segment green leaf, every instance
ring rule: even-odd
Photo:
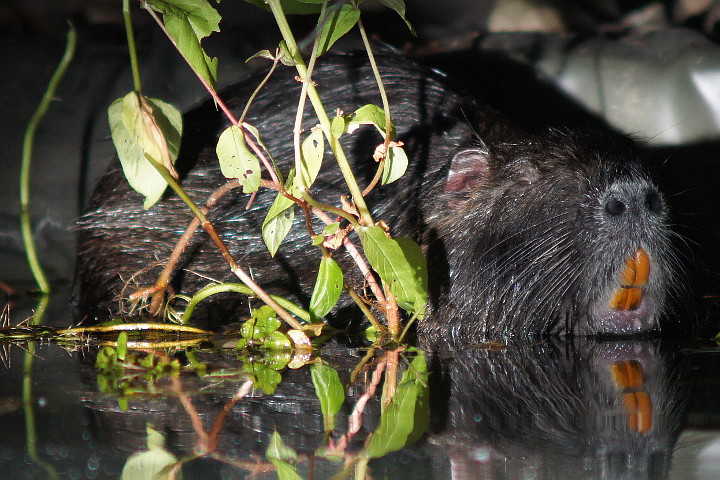
[[[279,350],[291,350],[293,347],[292,343],[289,337],[281,332],[277,331],[272,333],[265,338],[263,343],[263,347],[268,350],[274,351]]]
[[[149,450],[157,450],[165,448],[165,438],[163,434],[158,431],[154,429],[152,425],[148,424],[146,427],[146,432],[147,436],[146,443]]]
[[[257,129],[257,128],[250,124],[243,122],[242,127],[248,131],[255,139],[258,145],[264,150],[265,154],[270,161],[275,167],[276,172],[281,182],[283,177],[281,173],[267,147],[261,138]]]
[[[325,226],[322,232],[323,237],[324,236],[331,236],[336,234],[339,228],[340,224],[339,222],[335,222]]]
[[[297,453],[291,448],[286,446],[280,435],[277,431],[274,431],[266,450],[266,458],[271,461],[276,460],[295,463],[297,462]]]
[[[279,247],[289,232],[292,226],[294,218],[294,202],[284,196],[279,192],[265,217],[262,228],[262,235],[265,243],[272,256],[274,257]]]
[[[358,232],[367,258],[373,268],[389,287],[391,292],[396,296],[399,305],[412,314],[424,314],[427,297],[428,280],[426,262],[421,249],[412,239],[404,237],[393,239],[388,238],[379,226],[359,228]]]
[[[205,0],[148,0],[148,4],[155,10],[163,13],[163,21],[168,32],[175,42],[180,53],[186,60],[194,71],[215,89],[217,84],[217,68],[218,62],[217,58],[210,58],[203,50],[201,46],[201,40],[214,32],[220,32],[219,25],[221,17],[213,7]]]
[[[145,197],[144,208],[148,209],[161,198],[167,186],[166,182],[145,157],[145,152],[170,168],[177,158],[182,134],[182,116],[179,111],[169,104],[157,99],[141,97],[135,92],[130,92],[124,97],[113,102],[108,109],[108,116],[113,141],[125,175],[132,188]]]
[[[329,432],[335,429],[335,417],[339,412],[345,399],[344,388],[340,380],[336,370],[326,365],[318,364],[311,365],[311,376],[316,394],[320,402],[321,410],[323,414],[325,431]]]
[[[349,119],[351,115],[346,116],[342,115],[333,117],[331,121],[331,126],[330,130],[332,135],[336,138],[340,138],[343,134],[347,132],[348,125]]]
[[[256,58],[265,58],[270,60],[274,60],[275,56],[268,50],[267,49],[263,49],[254,54],[248,58],[246,59],[245,64],[246,63]]]
[[[284,369],[293,358],[293,352],[289,349],[280,349],[276,350],[270,351],[263,357],[263,362],[270,368],[277,371]]]
[[[294,450],[286,446],[278,432],[276,430],[271,437],[270,442],[266,451],[266,458],[275,466],[279,480],[303,480],[298,474],[294,465],[297,461],[297,455]]]
[[[254,386],[262,390],[267,395],[272,395],[282,379],[282,375],[280,373],[266,365],[261,363],[250,363],[248,368],[246,371],[253,374],[254,378]]]
[[[282,326],[282,322],[278,320],[276,312],[270,306],[264,306],[253,310],[251,318],[243,323],[240,332],[243,338],[238,341],[237,348],[245,348],[251,345],[256,345],[268,350],[288,350],[292,349],[292,343],[288,336],[277,330]]]
[[[127,353],[127,344],[128,336],[127,332],[122,332],[118,335],[117,344],[117,357],[120,361],[125,360]]]
[[[323,257],[321,260],[316,281],[311,298],[309,307],[312,323],[320,323],[323,317],[332,310],[337,303],[343,288],[343,274],[342,270],[335,260],[330,257]]]
[[[360,10],[348,4],[344,4],[340,8],[330,12],[322,28],[319,41],[318,56],[322,55],[328,51],[336,41],[353,28],[360,18]]]
[[[164,449],[164,437],[158,432],[148,426],[147,430],[149,450],[136,453],[129,457],[122,471],[121,480],[164,480],[170,478],[170,470],[177,462],[176,457]],[[172,478],[182,479],[182,471],[177,476]]]
[[[395,11],[404,20],[410,31],[413,35],[417,36],[417,35],[415,30],[406,17],[406,9],[404,0],[379,0],[381,4],[382,4]]]
[[[233,125],[224,130],[220,136],[216,148],[216,152],[220,162],[221,171],[226,178],[235,178],[239,179],[243,187],[243,193],[251,193],[257,191],[260,185],[261,173],[260,163],[257,157],[248,149],[246,145],[243,131],[238,127]]]
[[[375,105],[368,104],[361,107],[355,111],[353,116],[349,120],[347,131],[350,133],[354,132],[362,124],[374,125],[383,137],[385,137],[386,124],[385,119],[385,113],[383,109]],[[391,138],[395,138],[395,127],[391,123]]]
[[[388,151],[382,177],[382,184],[385,185],[393,182],[403,176],[408,166],[408,159],[404,150],[402,147],[390,147]]]
[[[261,340],[279,329],[282,323],[277,317],[276,313],[270,306],[264,305],[262,307],[252,310],[251,318],[242,325],[241,330],[241,335],[246,338],[255,338]]]
[[[324,138],[322,130],[316,127],[312,132],[302,143],[301,150],[302,177],[306,188],[309,188],[314,182],[320,170],[322,162],[324,150]]]
[[[415,443],[427,431],[429,412],[429,392],[427,380],[427,366],[423,352],[417,351],[417,355],[403,375],[394,396],[381,415],[380,424],[373,434],[368,445],[365,455],[369,458],[377,458]]]

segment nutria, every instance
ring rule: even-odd
[[[392,53],[377,55],[399,140],[403,141],[411,165],[402,180],[374,190],[367,198],[376,219],[389,223],[395,236],[412,236],[427,252],[430,282],[428,313],[419,323],[419,332],[513,336],[549,334],[639,334],[659,329],[674,271],[666,202],[639,159],[633,141],[612,133],[596,131],[550,131],[531,136],[453,87],[449,79]],[[80,232],[76,287],[80,315],[102,318],[118,308],[118,297],[127,281],[150,285],[159,271],[146,268],[166,258],[190,219],[185,205],[169,192],[159,204],[145,212],[140,196],[129,188],[116,161],[102,178],[79,225]],[[258,283],[307,306],[319,257],[297,217],[295,227],[273,260],[260,239],[261,224],[275,193],[262,190],[246,212],[247,196],[236,190],[216,206],[210,216],[241,265],[250,268]],[[217,164],[214,142],[226,123],[210,100],[185,114],[185,134],[177,166],[184,186],[199,204],[224,181]],[[291,68],[274,74],[251,108],[247,121],[259,128],[271,153],[286,172],[292,160],[291,130],[300,86]],[[329,112],[339,109],[348,112],[368,103],[381,104],[369,65],[359,53],[323,57],[313,75]],[[171,281],[177,293],[191,294],[213,279],[233,279],[219,254],[204,232],[195,234]],[[367,128],[341,138],[360,184],[367,186],[376,170],[371,154],[381,140],[374,128]],[[337,205],[340,194],[346,193],[337,169],[327,160],[312,192],[317,199]],[[236,112],[241,111],[259,79],[252,79],[228,88],[222,95]],[[354,315],[350,302],[342,302],[330,316],[340,324]],[[307,130],[316,123],[307,115],[304,126]],[[340,250],[334,254],[341,262],[345,255]]]

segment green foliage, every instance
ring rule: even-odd
[[[337,303],[342,292],[343,288],[343,274],[342,270],[335,260],[330,257],[323,257],[321,260],[316,281],[311,298],[309,307],[311,318],[313,323],[320,323],[323,317],[328,314]]]
[[[338,116],[334,117],[331,126],[331,132],[337,139],[341,135],[346,132],[351,134],[362,125],[374,125],[381,135],[385,138],[387,131],[386,117],[384,110],[375,105],[369,104],[361,107],[352,114],[343,116]],[[382,183],[384,185],[391,183],[403,176],[407,169],[408,163],[408,159],[404,150],[401,146],[390,144],[385,158],[386,162],[383,172]],[[391,122],[390,127],[390,136],[391,140],[395,138],[396,134],[395,126]]]
[[[265,244],[273,257],[276,253],[281,243],[285,239],[291,228],[295,217],[294,208],[294,202],[286,197],[282,193],[278,193],[264,220],[262,228],[262,234]]]
[[[319,364],[313,364],[311,367],[311,375],[316,394],[320,402],[321,410],[323,414],[325,431],[329,432],[335,429],[335,418],[343,404],[345,399],[344,389],[336,370],[327,365]]]
[[[216,151],[220,164],[221,170],[224,176],[228,178],[237,178],[243,187],[243,193],[252,193],[258,190],[260,184],[261,174],[261,169],[259,160],[247,147],[242,129],[233,125],[224,130],[220,136],[217,144]]]
[[[120,478],[122,480],[163,480],[172,478],[182,480],[182,471],[178,472],[178,476],[170,476],[170,469],[177,463],[177,458],[165,449],[165,440],[164,436],[150,425],[147,425],[147,442],[148,450],[136,453],[130,456],[126,462]]]
[[[251,318],[242,324],[241,331],[242,338],[238,342],[237,349],[245,349],[253,347],[257,349],[274,350],[292,350],[292,343],[288,336],[279,330],[283,325],[272,308],[268,306],[264,306],[253,310]]]
[[[213,33],[220,31],[219,24],[221,18],[217,11],[205,0],[148,0],[149,7],[163,14],[163,19],[165,27],[175,43],[179,52],[198,75],[202,78],[214,89],[216,88],[218,62],[217,58],[210,58],[203,50],[201,44],[202,39]]]
[[[303,480],[298,474],[295,466],[297,462],[297,455],[295,451],[285,445],[279,433],[275,431],[272,436],[266,452],[266,458],[275,466],[279,480]]]
[[[324,24],[320,36],[319,43],[318,56],[322,55],[328,51],[336,41],[350,31],[357,23],[360,18],[360,10],[348,4],[343,4],[338,8],[330,9],[327,19]]]
[[[410,238],[403,237],[395,239],[388,238],[382,228],[375,226],[373,227],[361,227],[358,231],[365,253],[372,267],[389,287],[391,292],[397,297],[398,305],[412,314],[423,315],[427,298],[428,281],[426,261],[419,246]]]
[[[97,356],[95,365],[99,390],[104,393],[118,395],[120,405],[126,409],[128,397],[141,393],[153,394],[157,392],[157,381],[165,377],[179,375],[180,365],[177,359],[170,360],[165,357],[157,356],[152,353],[147,354],[128,351],[124,345],[117,347],[105,347],[100,350]],[[121,354],[125,358],[120,358]]]
[[[320,123],[302,140],[299,165],[289,172],[285,181],[256,128],[247,124],[229,127],[220,135],[216,150],[225,177],[239,179],[246,194],[257,191],[261,182],[261,162],[246,144],[244,128],[264,151],[288,193],[316,208],[324,209],[310,197],[312,185],[321,170],[327,135],[355,203],[359,222],[366,225],[374,223],[342,150],[333,140],[347,133],[352,133],[362,125],[373,125],[387,141],[376,148],[376,159],[384,158],[381,182],[385,184],[395,181],[406,172],[408,160],[401,143],[395,141],[396,130],[387,112],[376,105],[364,105],[351,114],[339,115],[330,122],[322,108],[317,107],[317,93],[312,82],[307,90]],[[114,141],[126,175],[132,187],[145,196],[144,205],[147,209],[161,198],[167,183],[147,159],[152,158],[173,173],[182,131],[182,119],[178,111],[160,100],[146,98],[140,95],[139,75],[135,75],[136,91],[114,102],[108,112]],[[377,227],[361,227],[356,229],[361,238],[367,259],[396,297],[400,306],[414,314],[423,314],[427,295],[427,268],[420,248],[409,239],[390,239]],[[156,11],[161,13],[163,26],[191,67],[210,89],[214,91],[217,81],[217,59],[209,57],[203,50],[201,41],[219,29],[220,15],[207,0],[149,0],[145,6],[157,21]],[[302,59],[284,15],[294,13],[317,13],[326,5],[319,32],[317,55],[323,55],[339,39],[359,23],[361,2],[324,2],[320,0],[248,0],[249,2],[272,11],[283,37],[280,45],[284,63],[294,63],[303,76]],[[321,263],[310,305],[310,318],[316,323],[336,305],[343,286],[343,274],[335,260],[326,257]],[[295,203],[279,192],[262,223],[262,238],[273,257],[292,228],[295,216]],[[245,326],[239,347],[285,348],[289,341],[283,333],[255,319]],[[398,13],[407,22],[403,0],[381,0],[382,4]],[[338,231],[336,225],[312,239],[314,245],[321,245],[324,238]],[[194,203],[164,174],[178,193],[190,206]],[[276,60],[269,50],[257,54]],[[190,207],[200,219],[202,214]]]
[[[237,344],[237,349],[246,351],[239,356],[243,361],[242,371],[250,374],[253,379],[255,388],[260,388],[265,394],[272,394],[282,379],[280,371],[287,367],[293,356],[293,346],[289,337],[281,331],[283,325],[272,308],[267,305],[253,310],[251,318],[242,325],[240,333],[242,337]]]
[[[324,150],[324,137],[321,128],[315,128],[307,138],[303,142],[301,147],[302,177],[305,187],[308,188],[313,184],[320,170],[322,162]],[[295,180],[295,186],[298,186]]]
[[[182,117],[179,111],[171,105],[160,100],[140,96],[135,92],[131,92],[124,97],[113,102],[108,109],[108,116],[113,140],[126,177],[130,185],[139,193],[146,197],[144,207],[149,208],[159,200],[167,186],[166,182],[144,156],[146,152],[170,169],[177,158],[182,134]]]
[[[352,116],[348,118],[348,125],[347,129],[348,133],[353,133],[360,125],[374,125],[381,135],[385,137],[387,127],[386,122],[385,113],[383,109],[375,105],[367,104],[357,109]],[[396,133],[394,125],[391,122],[390,127],[390,134],[391,138],[395,138]]]
[[[396,146],[390,146],[387,153],[386,162],[381,182],[384,186],[395,181],[402,177],[406,171],[408,166],[408,158],[403,148]]]
[[[381,4],[382,4],[395,11],[404,20],[410,31],[413,35],[417,35],[414,29],[408,20],[406,16],[406,8],[404,0],[379,0]]]
[[[427,431],[429,412],[429,400],[428,377],[426,361],[423,353],[417,349],[413,349],[417,354],[403,375],[398,385],[395,395],[382,413],[379,426],[373,433],[364,455],[371,458],[377,458],[415,443]]]

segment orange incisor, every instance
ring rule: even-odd
[[[625,267],[621,276],[621,287],[616,290],[610,301],[610,305],[613,310],[631,311],[638,308],[642,300],[643,288],[648,282],[650,266],[650,258],[646,251],[642,248],[638,248],[631,257],[625,260]]]

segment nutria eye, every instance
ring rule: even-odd
[[[620,200],[616,198],[611,198],[606,201],[605,206],[605,211],[609,214],[613,216],[619,215],[623,213],[626,209],[625,203]]]
[[[517,185],[522,187],[526,187],[532,185],[532,181],[524,178],[517,181]]]
[[[649,191],[645,199],[645,203],[646,207],[649,211],[653,213],[658,214],[662,213],[663,209],[663,204],[659,194],[655,191]]]

